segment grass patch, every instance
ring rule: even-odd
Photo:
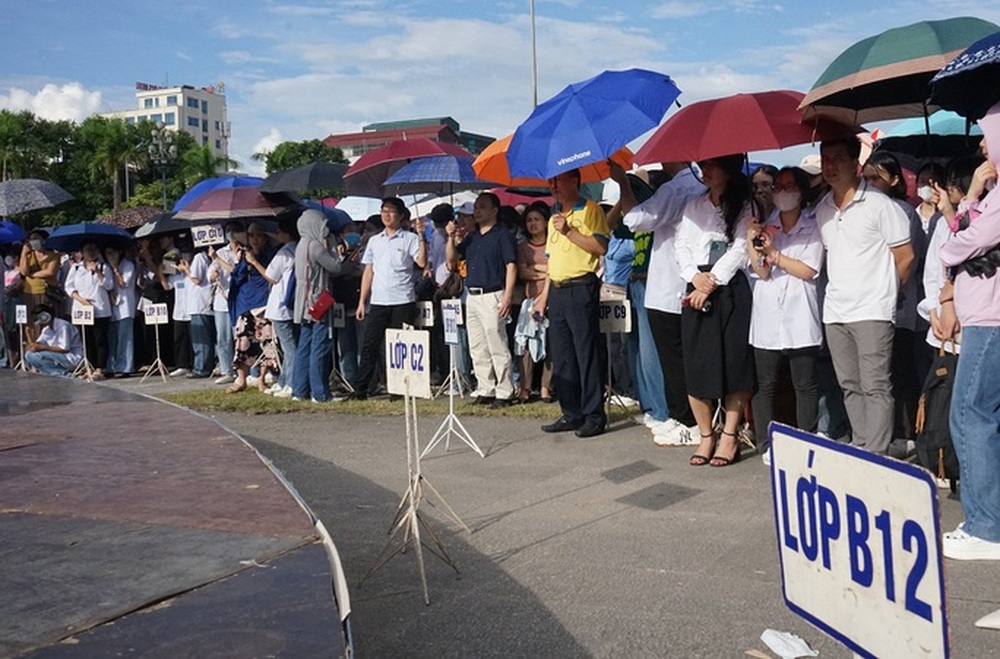
[[[228,394],[223,390],[202,390],[167,393],[162,395],[165,400],[201,412],[231,412],[251,415],[268,414],[337,412],[347,414],[387,416],[403,416],[404,404],[402,400],[391,401],[386,397],[371,398],[363,401],[352,400],[317,404],[310,402],[278,398],[262,394],[253,388],[237,394]],[[474,405],[470,397],[455,399],[455,414],[461,416],[513,417],[554,420],[559,414],[559,404],[547,404],[540,402],[514,405],[495,410],[483,405]],[[418,413],[442,416],[448,414],[448,398],[443,396],[435,400],[417,400]],[[634,409],[627,413],[615,406],[611,411],[611,422],[619,421],[636,413]]]

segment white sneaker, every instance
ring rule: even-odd
[[[765,466],[770,467],[771,465],[771,457],[770,446],[761,456],[762,461]]]
[[[678,428],[683,427],[679,422],[672,418],[668,418],[667,420],[660,422],[650,419],[651,422],[645,424],[654,434],[669,435],[669,434],[678,432]]]
[[[191,371],[185,368],[178,368],[168,374],[172,377],[180,377],[188,375]]]
[[[276,390],[273,395],[276,398],[281,398],[283,399],[292,398],[292,388],[289,386]]]
[[[957,560],[1000,560],[1000,542],[992,542],[970,535],[961,526],[954,531],[944,534],[942,545],[943,553],[945,557]]]
[[[278,379],[270,372],[265,375],[265,384],[270,385],[275,385]]]
[[[668,420],[658,425],[653,428],[653,442],[659,446],[668,446],[672,447],[681,446],[690,446],[696,444],[691,433],[690,429],[673,419]]]
[[[218,385],[226,385],[235,382],[235,376],[231,375],[223,375],[214,380],[214,383]]]
[[[248,375],[246,379],[247,385],[250,387],[256,387],[259,381],[259,377],[252,375]]]

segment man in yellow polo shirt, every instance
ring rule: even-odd
[[[600,364],[600,334],[598,320],[600,281],[596,273],[600,264],[600,258],[607,250],[609,231],[604,213],[595,201],[583,199],[580,195],[580,175],[578,170],[570,170],[549,180],[550,191],[557,201],[549,223],[547,250],[549,284],[547,296],[536,301],[534,312],[541,315],[548,306],[549,326],[548,333],[553,361],[553,382],[557,392],[562,414],[558,421],[541,427],[544,432],[560,432],[572,430],[582,439],[603,433],[607,422],[603,402],[603,376]]]

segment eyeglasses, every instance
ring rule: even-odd
[[[387,208],[382,208],[380,212],[384,214],[399,214],[399,211],[397,209],[389,207],[385,207]]]
[[[798,186],[792,183],[783,186],[776,184],[769,187],[772,192],[780,192],[784,191],[789,192],[793,192],[798,190]]]

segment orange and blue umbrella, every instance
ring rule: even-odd
[[[516,130],[507,150],[507,162],[512,176],[547,180],[561,173],[589,164],[606,160],[630,142],[658,125],[667,111],[681,93],[669,76],[642,69],[630,69],[623,71],[606,71],[585,81],[570,85],[552,98],[538,106]]]

